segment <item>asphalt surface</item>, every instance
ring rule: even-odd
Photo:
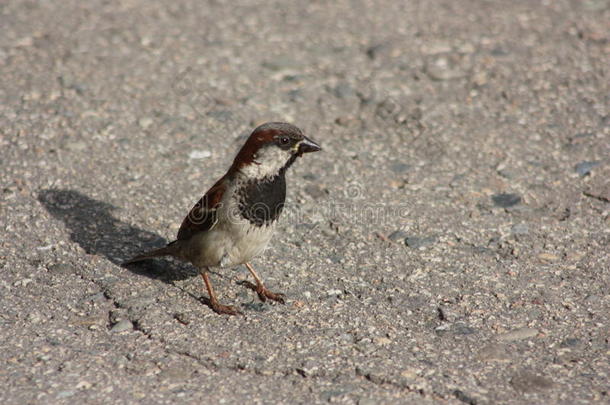
[[[0,219],[0,403],[246,403],[453,404],[610,403],[610,71],[610,2],[606,0],[568,1],[368,1],[306,2],[99,0],[30,1],[14,0],[0,4]],[[303,157],[288,173],[288,207],[268,252],[253,263],[271,290],[287,294],[287,305],[263,303],[241,283],[249,277],[244,267],[211,275],[222,303],[236,305],[246,314],[242,317],[217,316],[206,304],[204,284],[190,265],[159,259],[126,269],[120,261],[173,238],[185,213],[225,170],[251,128],[270,119],[292,122],[322,144],[324,152]]]

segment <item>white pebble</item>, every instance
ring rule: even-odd
[[[194,150],[189,153],[189,159],[203,159],[211,157],[212,155],[211,151],[207,150]]]

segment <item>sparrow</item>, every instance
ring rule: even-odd
[[[284,303],[284,294],[274,293],[267,289],[249,262],[264,251],[270,241],[286,199],[286,170],[303,154],[322,150],[319,144],[305,136],[299,128],[288,123],[272,122],[256,127],[237,154],[227,173],[218,180],[192,208],[181,224],[176,239],[165,246],[139,255],[123,263],[127,265],[144,260],[162,256],[169,256],[191,263],[199,270],[208,293],[210,306],[216,313],[232,315],[241,314],[235,307],[219,303],[208,274],[211,268],[226,268],[244,264],[257,284],[252,286],[261,301],[271,300]]]

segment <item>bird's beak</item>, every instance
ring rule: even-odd
[[[299,155],[306,153],[320,151],[321,149],[320,145],[315,142],[307,137],[303,137],[305,138],[298,144],[298,151]]]

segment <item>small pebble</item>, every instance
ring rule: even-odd
[[[389,239],[395,242],[402,240],[403,240],[407,237],[407,233],[402,230],[397,230],[388,235],[388,239]]]
[[[492,196],[492,200],[495,205],[502,208],[508,208],[518,204],[521,202],[521,198],[519,195],[510,193],[501,193]]]
[[[311,376],[312,375],[319,369],[319,365],[314,361],[310,360],[305,360],[302,365],[299,369],[297,369],[298,372],[305,377]]]
[[[196,160],[208,158],[212,156],[212,155],[211,151],[207,150],[194,150],[189,153],[188,158],[194,160]]]
[[[338,296],[342,295],[343,292],[341,290],[337,289],[331,289],[333,290],[329,290],[326,292],[327,296],[331,297],[332,296]]]
[[[554,384],[551,380],[541,376],[539,376],[531,372],[522,372],[512,377],[510,383],[513,388],[518,391],[526,393],[539,391],[551,388]]]
[[[373,344],[380,346],[384,346],[390,344],[391,342],[391,340],[389,338],[385,337],[374,337],[373,340]]]
[[[24,278],[13,283],[13,286],[16,287],[25,287],[33,281],[32,279],[28,278]]]
[[[335,254],[333,254],[328,257],[328,259],[329,261],[334,264],[338,264],[342,262],[344,260],[343,256]]]
[[[411,167],[410,165],[399,161],[390,164],[389,169],[395,173],[400,174],[408,171]]]
[[[106,298],[105,294],[103,292],[99,292],[97,293],[91,294],[87,296],[83,299],[83,301],[88,302],[97,302],[104,301]]]
[[[305,192],[315,199],[319,199],[324,197],[328,195],[328,194],[327,190],[319,185],[314,183],[315,184],[308,184],[305,188]]]
[[[339,336],[339,340],[346,343],[354,343],[354,337],[352,334],[348,333],[344,333]]]
[[[557,256],[553,254],[549,253],[540,253],[538,256],[539,259],[543,261],[550,262],[554,262],[559,260],[560,258]]]
[[[529,226],[526,224],[514,224],[511,229],[511,233],[514,235],[525,235],[529,233]]]
[[[440,336],[444,336],[450,334],[454,336],[461,335],[469,335],[477,333],[477,330],[469,326],[461,323],[452,324],[446,323],[436,328],[435,327],[435,332]]]
[[[405,238],[405,244],[410,247],[416,249],[423,247],[425,247],[431,245],[435,242],[436,242],[436,238],[434,237],[423,237],[411,236],[413,237],[409,237]]]
[[[152,118],[148,117],[143,117],[138,120],[138,122],[139,126],[143,129],[148,129],[153,123],[154,122]]]
[[[348,83],[342,82],[337,85],[334,89],[332,89],[333,94],[338,98],[343,99],[348,98],[354,96],[356,94],[354,90]]]
[[[92,386],[92,384],[90,382],[86,381],[82,380],[84,381],[80,381],[76,386],[76,389],[84,389],[86,390],[91,388]]]
[[[560,347],[565,348],[574,347],[579,345],[580,344],[580,340],[576,338],[567,338],[560,343]]]
[[[251,303],[244,303],[242,304],[245,309],[249,311],[262,312],[269,310],[269,306],[261,302],[253,302]]]
[[[34,324],[38,323],[43,320],[42,319],[38,313],[32,312],[26,316],[26,320],[30,323]]]
[[[576,163],[575,169],[576,173],[577,173],[582,177],[584,177],[590,174],[593,169],[601,164],[601,162],[599,161],[584,161],[577,164]]]
[[[73,142],[68,142],[65,144],[65,148],[70,151],[79,152],[77,151],[82,151],[86,150],[88,146],[86,142],[82,141],[71,141]]]
[[[538,330],[531,328],[520,328],[512,331],[501,334],[497,336],[498,340],[503,341],[513,341],[526,339],[531,337],[535,337],[538,333]]]
[[[174,315],[174,319],[175,319],[179,322],[184,325],[188,325],[190,322],[190,320],[188,316],[183,313],[175,313]]]
[[[509,360],[509,358],[506,345],[500,344],[495,344],[490,344],[482,348],[478,353],[477,358],[483,361],[496,361],[505,362]]]
[[[134,329],[133,328],[133,325],[131,321],[125,319],[118,322],[111,328],[111,332],[112,332],[118,333]]]
[[[426,72],[431,79],[437,81],[442,81],[455,79],[463,77],[466,75],[466,72],[460,67],[450,62],[447,58],[443,57],[439,57],[431,61],[426,64]]]
[[[58,274],[69,274],[74,273],[74,268],[70,265],[66,263],[54,263],[56,264],[52,264],[47,267],[48,271]]]
[[[67,398],[74,395],[77,392],[73,390],[63,390],[65,391],[61,391],[57,394],[57,398]]]
[[[478,402],[477,401],[466,394],[462,391],[460,390],[455,390],[454,389],[453,394],[458,400],[467,404],[474,405]]]
[[[476,329],[464,324],[460,323],[456,323],[453,327],[452,330],[454,334],[459,335],[467,335],[476,334],[477,330]]]
[[[301,65],[295,60],[288,56],[277,56],[272,59],[264,62],[261,65],[265,68],[275,72],[282,71],[297,69],[301,68]]]
[[[375,44],[368,47],[365,52],[367,56],[368,57],[372,60],[376,59],[380,54],[382,50],[383,50],[387,48],[387,44],[379,43],[380,44]]]

